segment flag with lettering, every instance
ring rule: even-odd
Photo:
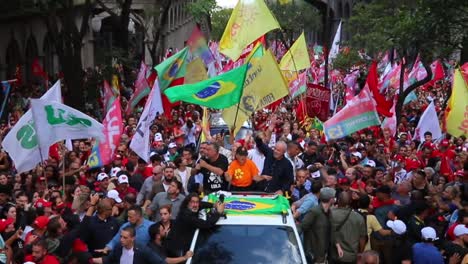
[[[468,137],[468,83],[467,85],[468,78],[464,78],[461,70],[455,68],[454,75],[454,81],[452,87],[452,93],[450,98],[448,104],[445,117],[447,132],[454,136],[459,137],[463,135]],[[467,68],[468,64],[465,64],[463,67]]]
[[[331,118],[324,123],[324,130],[327,141],[342,138],[362,129],[381,124],[376,109],[374,101],[366,85],[362,91],[345,105],[343,109],[342,109]]]
[[[103,166],[111,163],[115,150],[120,142],[121,135],[123,131],[123,126],[121,110],[120,98],[117,98],[111,106],[105,117],[103,121],[103,125],[104,127],[103,132],[105,139],[101,141],[97,139],[94,144],[90,155],[87,163],[90,168],[94,168]]]
[[[10,130],[3,140],[2,142],[2,146],[12,159],[17,172],[20,173],[34,169],[37,164],[41,162],[41,155],[40,155],[36,129],[34,125],[34,122],[31,110],[28,110],[17,122]],[[44,100],[61,102],[62,98],[60,79],[40,98]],[[45,154],[44,158],[48,158],[48,153]],[[47,146],[47,153],[49,149]]]
[[[307,84],[306,99],[306,112],[309,117],[316,117],[322,121],[328,120],[329,115],[329,107],[330,103],[331,91],[323,86],[310,83]]]
[[[73,108],[56,101],[49,101],[42,99],[31,99],[31,109],[33,120],[33,125],[36,130],[37,142],[43,157],[48,157],[49,147],[55,143],[67,139],[96,138],[104,141],[103,125],[91,117]]]
[[[117,97],[112,88],[107,80],[104,80],[103,85],[102,97],[103,109],[103,114],[106,113]]]

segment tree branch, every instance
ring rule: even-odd
[[[89,27],[89,19],[91,15],[92,11],[92,5],[90,0],[86,0],[84,8],[84,13],[80,29],[80,37],[82,40],[88,31]]]
[[[103,9],[112,16],[114,17],[118,17],[118,14],[116,13],[108,7],[100,0],[95,0],[96,3]]]

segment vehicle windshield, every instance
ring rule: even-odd
[[[200,230],[195,247],[192,263],[198,264],[205,263],[241,264],[248,263],[268,264],[273,263],[280,263],[297,264],[302,263],[300,252],[292,227],[282,226],[248,225],[220,225],[215,228],[210,230]]]

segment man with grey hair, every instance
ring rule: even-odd
[[[283,141],[278,141],[272,150],[265,144],[261,138],[257,136],[255,139],[256,145],[259,151],[265,155],[265,161],[263,170],[260,177],[262,178],[258,184],[260,191],[270,192],[271,193],[284,194],[289,191],[294,179],[294,170],[292,165],[288,159],[284,156],[287,150],[287,144]]]

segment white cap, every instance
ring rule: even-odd
[[[163,138],[161,133],[156,133],[154,137],[154,141],[159,142],[159,141],[163,141]]]
[[[99,173],[97,177],[97,181],[102,181],[107,178],[109,178],[109,177],[106,173],[102,172],[100,173]]]
[[[375,166],[376,168],[376,164],[375,161],[371,160],[368,160],[366,164],[367,165],[374,168]]]
[[[168,148],[175,148],[178,146],[173,142],[171,142],[168,146]]]
[[[468,229],[465,225],[461,224],[460,224],[456,226],[454,230],[454,235],[457,237],[467,234],[468,234]]]
[[[26,262],[22,263],[24,264],[36,264],[34,262],[28,261]]]
[[[436,236],[436,232],[434,228],[430,227],[424,227],[421,231],[421,233],[423,240],[428,240],[433,241],[438,240],[438,237]]]
[[[121,203],[122,201],[122,200],[119,196],[119,195],[118,191],[114,190],[109,190],[107,194],[107,198],[111,198],[112,199],[118,203]]]
[[[126,183],[128,184],[129,183],[128,176],[124,174],[120,175],[118,178],[118,182],[119,184]]]
[[[360,160],[362,158],[362,154],[360,152],[354,151],[356,152],[352,152],[351,155],[354,156],[358,157]]]
[[[110,176],[112,177],[116,177],[118,172],[122,171],[121,170],[119,167],[115,167],[111,169]]]
[[[400,220],[396,220],[394,221],[388,220],[386,224],[387,226],[393,230],[393,232],[399,235],[401,235],[405,233],[407,229],[407,228],[404,222]]]

